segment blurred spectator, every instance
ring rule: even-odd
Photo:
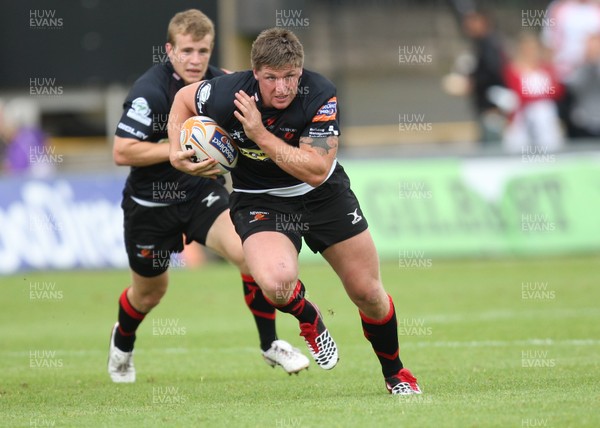
[[[505,121],[504,116],[497,106],[488,96],[488,89],[495,86],[504,86],[502,72],[505,62],[505,55],[504,48],[499,35],[494,27],[491,17],[486,13],[478,11],[472,11],[465,14],[462,24],[465,34],[472,41],[475,60],[473,67],[469,75],[471,96],[480,132],[480,139],[484,145],[500,141]]]
[[[572,124],[573,138],[596,138],[600,137],[600,32],[589,37],[585,45],[585,56],[584,63],[573,72],[568,82],[568,86],[573,94],[573,104],[570,113],[570,117]]]
[[[546,46],[551,50],[553,62],[557,72],[559,80],[566,86],[567,90],[565,95],[559,103],[559,113],[565,125],[569,137],[577,137],[576,125],[572,121],[573,114],[572,110],[574,105],[579,103],[574,99],[575,94],[571,92],[568,85],[575,72],[585,62],[585,48],[586,40],[592,35],[600,32],[600,2],[596,0],[554,0],[547,8],[546,15],[548,23],[542,30],[542,39]]]
[[[3,108],[2,132],[7,145],[4,151],[3,166],[4,171],[11,174],[26,173],[39,177],[46,176],[53,172],[53,165],[46,146],[47,142],[46,136],[39,127],[39,110],[33,101],[22,99],[14,99],[5,104]]]
[[[8,134],[5,123],[4,116],[4,103],[2,99],[0,99],[0,174],[4,168],[4,162],[7,145],[8,144],[7,139],[7,134]]]
[[[506,66],[504,74],[507,87],[516,94],[518,102],[505,131],[503,139],[503,146],[510,152],[519,152],[543,150],[553,151],[563,147],[563,138],[561,124],[556,103],[563,93],[563,88],[551,63],[545,59],[545,52],[537,35],[524,32],[519,38],[515,54]]]
[[[547,15],[548,25],[544,26],[542,32],[542,41],[551,51],[554,65],[561,82],[567,82],[574,71],[584,62],[585,54],[585,43],[589,36],[600,32],[600,2],[596,0],[555,0],[548,6]]]

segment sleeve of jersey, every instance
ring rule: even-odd
[[[337,99],[335,92],[328,92],[316,97],[308,103],[306,111],[308,115],[311,119],[307,126],[302,133],[302,137],[321,138],[340,135],[338,116],[339,113]]]
[[[211,93],[213,92],[213,84],[209,81],[204,81],[200,83],[200,84],[196,92],[195,101],[196,110],[196,114],[211,117],[213,117],[210,112],[210,105],[209,101],[211,97]]]
[[[132,138],[143,141],[147,140],[153,133],[153,127],[154,115],[149,100],[150,96],[140,96],[133,91],[124,103],[124,110],[117,127],[115,134],[120,137],[127,138]]]

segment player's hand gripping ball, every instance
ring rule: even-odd
[[[194,116],[189,118],[183,123],[180,134],[180,143],[182,150],[194,149],[195,155],[190,158],[194,162],[200,162],[212,157],[218,162],[216,168],[220,170],[220,175],[228,173],[236,166],[238,158],[238,152],[229,134],[212,119],[206,116]]]

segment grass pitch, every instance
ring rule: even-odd
[[[380,427],[397,426],[440,427],[600,427],[600,326],[598,256],[496,261],[431,261],[426,268],[407,268],[391,262],[382,265],[383,282],[396,301],[402,359],[418,378],[424,395],[398,398],[386,393],[376,358],[362,334],[359,317],[330,268],[325,265],[303,265],[301,275],[307,286],[308,297],[319,305],[340,352],[340,363],[331,371],[323,371],[314,364],[298,376],[288,376],[280,368],[271,369],[261,360],[255,324],[243,301],[240,278],[231,266],[216,264],[196,270],[173,270],[170,289],[162,303],[149,315],[139,329],[135,360],[138,382],[124,386],[111,383],[106,372],[108,336],[117,314],[117,298],[130,279],[126,271],[28,273],[0,279],[0,426],[211,427]],[[278,313],[278,334],[307,353],[294,318]]]

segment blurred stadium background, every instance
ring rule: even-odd
[[[424,267],[436,258],[595,253],[600,249],[600,225],[596,215],[600,193],[600,144],[598,139],[567,140],[563,149],[554,153],[541,146],[508,154],[500,143],[482,144],[469,94],[456,94],[444,87],[445,77],[473,55],[473,46],[461,28],[461,15],[478,5],[491,12],[503,40],[510,48],[522,31],[539,32],[544,25],[552,25],[547,14],[548,1],[489,0],[477,3],[457,0],[324,0],[120,1],[79,0],[66,3],[29,0],[3,3],[0,74],[0,129],[3,164],[0,189],[0,275],[39,269],[126,268],[122,239],[121,190],[128,169],[114,166],[111,155],[112,137],[122,110],[121,105],[133,81],[153,64],[166,60],[164,46],[167,23],[175,12],[197,7],[213,18],[218,31],[212,63],[233,70],[249,68],[249,45],[261,29],[274,26],[292,27],[305,45],[306,67],[322,72],[337,85],[341,104],[342,143],[340,153],[368,218],[383,259]],[[11,166],[9,152],[17,131],[33,128],[27,138],[44,140],[44,146],[25,146],[24,163]]]

